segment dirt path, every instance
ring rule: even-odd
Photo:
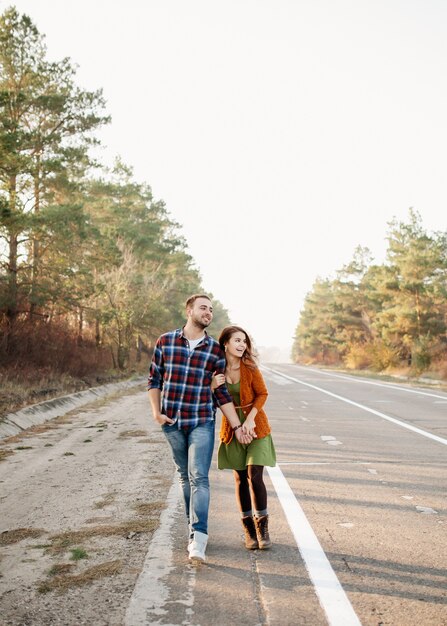
[[[85,624],[98,626],[122,625],[128,602],[173,479],[173,467],[167,445],[158,427],[152,419],[143,387],[114,398],[97,402],[14,438],[0,442],[0,624],[41,626]]]

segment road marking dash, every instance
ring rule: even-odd
[[[354,527],[354,524],[349,522],[338,522],[337,525],[346,528],[350,528]]]
[[[422,506],[418,506],[418,505],[415,507],[418,512],[425,514],[437,514],[437,511],[430,507]]]

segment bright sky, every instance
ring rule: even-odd
[[[44,0],[16,0],[18,11],[27,13],[46,36],[49,56],[53,61],[68,56],[79,65],[78,84],[90,89],[103,88],[113,123],[102,135],[106,163],[118,154],[134,168],[136,179],[150,183],[156,198],[165,200],[172,218],[179,222],[207,288],[228,308],[233,322],[244,325],[259,345],[290,348],[304,298],[317,276],[327,277],[350,260],[356,245],[368,246],[378,262],[383,261],[387,224],[392,218],[407,219],[409,206],[418,210],[428,231],[447,229],[447,3],[443,0]],[[0,0],[1,11],[12,3]]]

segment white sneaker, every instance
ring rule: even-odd
[[[193,541],[188,545],[189,557],[190,562],[204,562],[206,558],[205,553],[206,548],[208,539],[208,535],[195,530]]]
[[[191,543],[192,545],[193,540],[193,536],[188,538],[187,551],[189,554]]]

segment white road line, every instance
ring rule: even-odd
[[[306,386],[333,397],[364,410],[393,423],[409,430],[445,445],[447,445],[447,439],[438,436],[409,424],[368,407],[348,399],[306,382],[287,375],[281,372],[274,370],[270,370],[277,374],[297,383]]]
[[[329,561],[326,556],[301,507],[294,495],[280,468],[276,466],[267,468],[274,487],[289,524],[321,605],[327,617],[329,626],[360,626],[361,624]]]
[[[306,368],[311,371],[323,374],[329,376],[333,376],[337,378],[341,378],[347,380],[357,383],[361,383],[366,384],[388,388],[392,388],[400,390],[408,393],[412,393],[441,399],[446,400],[446,395],[443,396],[428,392],[421,391],[416,389],[410,389],[396,385],[392,383],[382,383],[373,381],[366,379],[357,378],[353,376],[343,375],[312,368]]]
[[[300,466],[303,465],[305,466],[320,465],[369,465],[372,463],[370,462],[346,461],[330,461],[326,462],[280,462],[280,466],[292,465],[296,465]]]

